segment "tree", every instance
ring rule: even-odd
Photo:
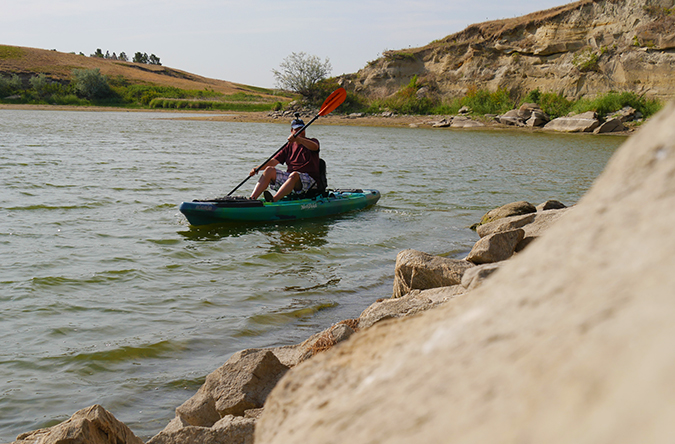
[[[91,54],[90,57],[100,58],[104,58],[104,54],[103,54],[101,49],[99,48],[98,48],[95,53]]]
[[[160,60],[160,58],[153,54],[152,53],[149,57],[149,64],[156,65],[161,65]]]
[[[316,86],[318,82],[327,78],[332,69],[329,59],[327,58],[323,62],[316,56],[301,52],[299,53],[293,53],[284,59],[280,66],[280,70],[272,70],[276,81],[279,88],[296,92],[302,95],[303,97],[311,100],[316,92]]]
[[[118,58],[121,61],[127,62],[128,60],[128,58],[125,52],[121,52]]]
[[[136,52],[134,56],[133,61],[135,63],[140,63],[147,64],[148,62],[148,57],[147,53]]]

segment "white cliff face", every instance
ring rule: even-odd
[[[583,0],[578,2],[517,18],[472,25],[463,31],[421,48],[389,52],[354,75],[347,76],[346,87],[378,98],[393,94],[401,87],[408,84],[415,74],[422,83],[429,85],[443,97],[463,96],[471,88],[495,90],[502,87],[511,92],[524,94],[537,88],[544,92],[560,92],[569,99],[611,91],[630,91],[661,99],[675,98],[675,84],[672,73],[675,68],[675,13],[673,0]]]
[[[476,290],[449,299],[438,307],[412,317],[382,321],[290,370],[271,392],[255,430],[255,443],[428,442],[664,443],[672,440],[675,415],[675,321],[675,145],[675,103],[670,104],[621,147],[587,195],[526,249],[508,261]]]

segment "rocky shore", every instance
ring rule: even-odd
[[[518,201],[490,211],[473,227],[480,237],[465,259],[449,259],[409,249],[398,253],[391,297],[376,301],[356,319],[343,320],[299,344],[279,348],[242,350],[210,374],[196,394],[176,408],[176,417],[147,443],[193,443],[478,442],[586,442],[590,443],[669,442],[673,436],[675,372],[674,274],[675,226],[675,103],[670,104],[618,150],[590,191],[570,209],[554,200],[535,205]],[[139,443],[143,442],[101,406],[95,405],[76,412],[70,419],[56,426],[19,435],[15,443]]]

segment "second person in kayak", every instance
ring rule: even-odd
[[[307,138],[303,129],[305,123],[297,117],[291,124],[291,134],[288,138],[288,142],[282,150],[266,163],[259,168],[262,174],[251,195],[251,199],[257,199],[263,192],[266,202],[276,202],[292,192],[305,192],[320,180],[319,141],[315,138]],[[283,171],[276,168],[277,164],[287,164],[287,170]],[[257,174],[257,168],[253,168],[248,176]],[[277,192],[273,195],[265,189],[269,187]]]

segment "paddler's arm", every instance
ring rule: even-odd
[[[262,171],[266,168],[271,166],[272,167],[278,166],[280,162],[278,161],[274,158],[272,158],[267,162],[259,168],[258,167],[254,167],[249,173],[249,177],[255,175],[258,171]]]
[[[311,139],[304,137],[304,134],[291,134],[288,138],[289,143],[296,142],[303,146],[312,151],[319,151],[319,144],[315,141]]]

